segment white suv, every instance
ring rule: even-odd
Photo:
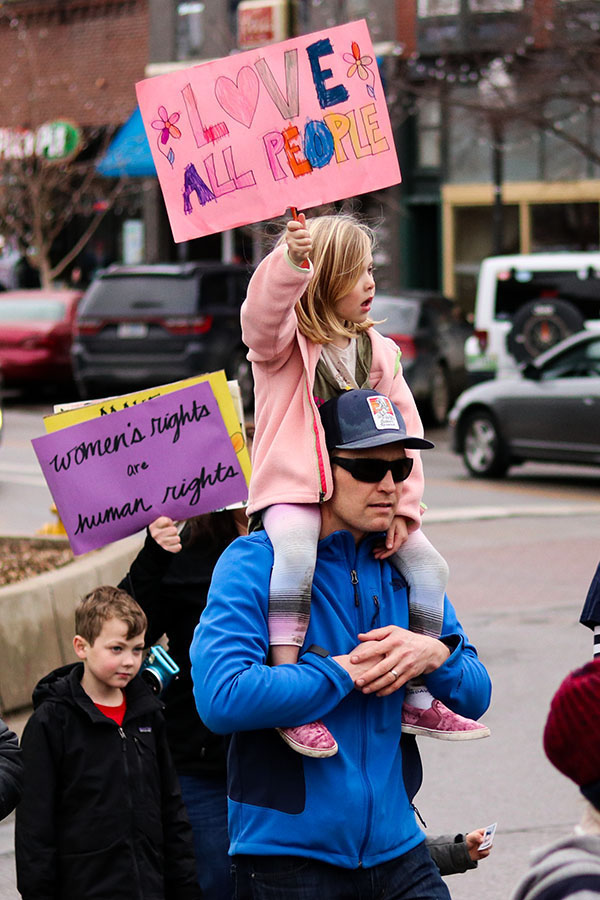
[[[472,382],[513,373],[522,362],[528,361],[569,335],[584,328],[600,331],[600,252],[555,252],[491,257],[483,260],[479,272],[474,319],[475,334],[467,339],[465,347],[466,366]]]

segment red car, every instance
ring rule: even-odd
[[[28,386],[35,382],[46,384],[68,383],[72,378],[70,352],[75,315],[78,301],[82,295],[82,291],[51,289],[35,289],[0,292],[0,364],[6,385]]]

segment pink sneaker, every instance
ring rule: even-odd
[[[453,712],[438,700],[434,699],[431,707],[427,709],[420,709],[404,703],[402,711],[402,732],[426,736],[443,740],[472,740],[486,737],[490,735],[490,729],[482,723],[464,717]]]
[[[276,729],[287,744],[294,750],[303,755],[316,758],[324,758],[334,756],[338,751],[338,745],[333,736],[321,720],[294,727],[280,728]]]

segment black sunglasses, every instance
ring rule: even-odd
[[[377,458],[351,458],[331,457],[331,462],[339,466],[349,472],[353,478],[359,481],[369,483],[378,483],[383,480],[389,470],[391,472],[394,483],[399,483],[407,479],[413,468],[413,458],[401,458],[393,461],[389,461]]]

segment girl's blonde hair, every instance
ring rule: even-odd
[[[313,265],[314,274],[304,294],[296,305],[296,313],[300,332],[313,343],[330,344],[335,334],[353,338],[370,328],[374,323],[370,318],[359,324],[348,322],[341,323],[335,312],[335,303],[350,292],[358,281],[367,256],[374,246],[375,236],[373,231],[350,214],[323,215],[306,221],[312,240],[311,261]]]

